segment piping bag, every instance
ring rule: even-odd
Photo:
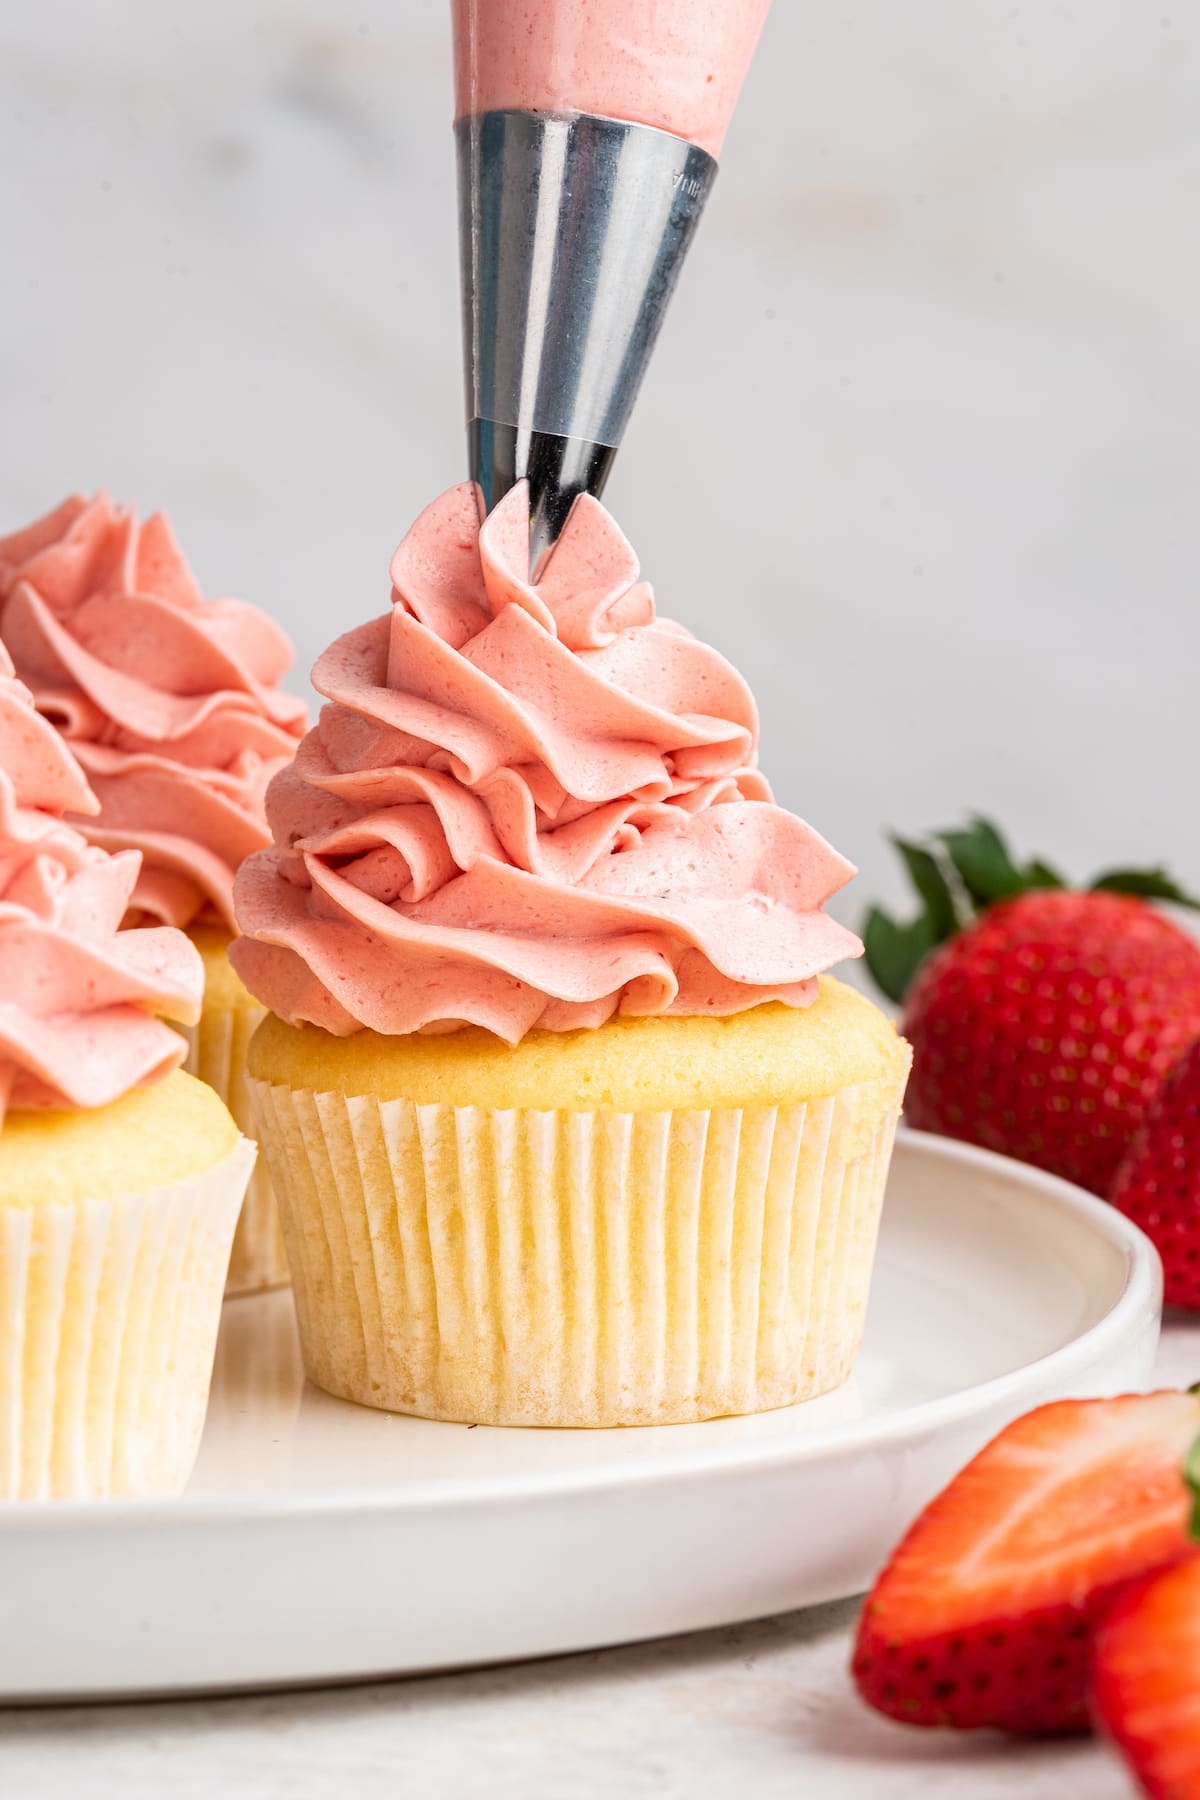
[[[601,494],[717,169],[716,158],[771,0],[453,0],[462,311],[470,470],[483,517],[518,480],[529,480],[532,574],[539,577],[578,494]]]

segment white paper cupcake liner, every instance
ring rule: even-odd
[[[217,1009],[206,1006],[197,1027],[176,1026],[189,1044],[183,1067],[215,1090],[247,1138],[256,1136],[255,1114],[247,1086],[246,1059],[249,1040],[265,1012],[260,1006]],[[228,1296],[257,1292],[287,1284],[291,1279],[267,1162],[261,1157],[252,1175],[234,1240],[226,1286]]]
[[[303,1354],[310,1379],[330,1392],[366,1404],[430,1418],[511,1425],[602,1426],[675,1422],[767,1410],[826,1392],[847,1378],[861,1338],[883,1191],[903,1084],[866,1085],[799,1105],[666,1113],[491,1111],[310,1092],[251,1080],[263,1150],[271,1167],[293,1273]]]
[[[117,1199],[0,1208],[0,1498],[25,1500],[175,1493],[184,1486],[192,1469],[204,1420],[230,1245],[256,1149],[244,1138],[229,1155],[202,1175]]]

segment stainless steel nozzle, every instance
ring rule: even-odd
[[[486,513],[518,479],[530,480],[532,569],[538,576],[579,492],[601,493],[718,165],[707,151],[658,129],[596,115],[512,110],[488,112],[458,121],[457,136],[464,348],[470,465]]]

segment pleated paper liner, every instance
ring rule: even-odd
[[[175,1026],[189,1043],[184,1068],[214,1089],[227,1106],[243,1134],[254,1139],[257,1127],[247,1086],[246,1057],[248,1043],[264,1013],[262,1007],[220,1008],[205,1007],[198,1027]],[[226,1287],[229,1296],[258,1292],[288,1284],[290,1276],[278,1213],[266,1159],[260,1158],[252,1176],[235,1236]]]
[[[204,1421],[229,1250],[256,1148],[243,1138],[226,1158],[201,1175],[115,1200],[0,1209],[0,1497],[12,1500],[158,1495],[179,1492],[192,1470]]]
[[[261,1143],[271,1169],[290,1255],[304,1360],[311,1380],[331,1393],[372,1406],[438,1419],[495,1424],[596,1427],[688,1421],[772,1409],[826,1392],[847,1379],[861,1339],[883,1193],[903,1082],[867,1083],[807,1104],[667,1113],[495,1111],[310,1092],[251,1080]]]

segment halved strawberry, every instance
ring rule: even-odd
[[[1180,1469],[1200,1425],[1200,1397],[1165,1391],[1106,1400],[1057,1402],[1041,1407],[1003,1430],[926,1509],[895,1552],[863,1608],[852,1671],[864,1700],[893,1718],[921,1726],[987,1727],[1037,1733],[1083,1730],[1088,1724],[1087,1683],[1093,1626],[1130,1582],[1189,1556],[1187,1493]]]
[[[1100,1725],[1124,1755],[1145,1794],[1156,1800],[1200,1800],[1200,1558],[1196,1558],[1130,1591],[1116,1606],[1097,1632],[1093,1695]]]

